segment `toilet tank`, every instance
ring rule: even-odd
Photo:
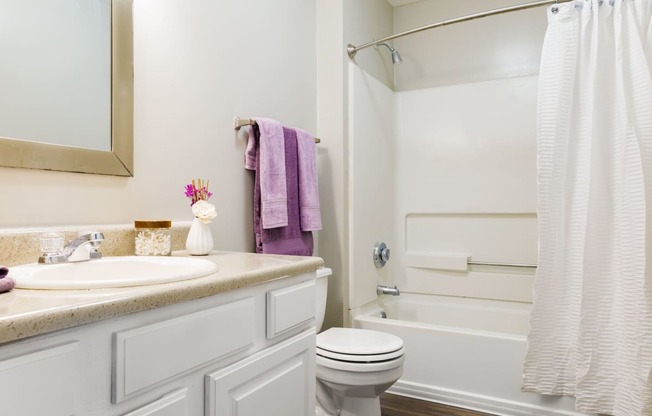
[[[316,271],[316,296],[315,325],[318,333],[321,329],[323,324],[325,314],[328,288],[328,277],[332,274],[332,270],[329,268],[322,268],[317,270]]]

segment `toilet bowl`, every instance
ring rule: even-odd
[[[317,335],[316,347],[317,407],[316,416],[381,416],[379,395],[397,381],[402,374],[405,348],[402,339],[393,335],[377,331],[347,328],[331,328]],[[321,328],[326,305],[327,279],[332,273],[331,269],[325,268],[317,271],[317,329]]]

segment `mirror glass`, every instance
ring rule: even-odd
[[[133,176],[133,93],[131,0],[0,0],[0,56],[4,57],[0,71],[0,165],[4,166],[127,176]]]

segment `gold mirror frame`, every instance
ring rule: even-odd
[[[111,0],[111,26],[112,30],[111,49],[112,60],[111,91],[111,151],[104,151],[33,142],[0,137],[0,166],[97,174],[121,176],[133,176],[133,61],[132,0]]]

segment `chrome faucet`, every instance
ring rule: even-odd
[[[379,296],[382,295],[386,295],[399,296],[400,292],[397,286],[391,287],[390,286],[378,285],[377,288],[377,293]]]
[[[48,233],[41,235],[40,242],[43,253],[39,258],[38,263],[46,264],[50,264],[85,261],[102,258],[102,256],[98,249],[104,240],[104,235],[99,232],[91,232],[82,235],[70,241],[67,245],[63,246],[63,234],[59,233]]]

